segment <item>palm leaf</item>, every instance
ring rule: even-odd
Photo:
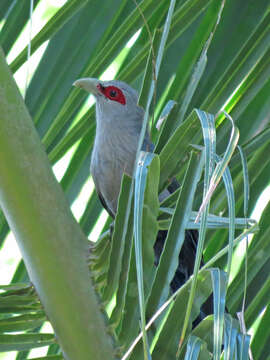
[[[246,329],[252,334],[251,349],[255,359],[266,359],[269,353],[270,329],[268,325],[270,283],[269,279],[268,218],[269,206],[265,207],[258,231],[248,246],[248,253],[239,255],[238,247],[249,233],[256,231],[256,224],[251,218],[256,202],[269,183],[270,168],[269,117],[270,112],[269,49],[270,42],[269,5],[267,0],[257,2],[255,12],[253,0],[232,1],[190,0],[176,1],[170,24],[165,21],[170,4],[166,1],[143,0],[136,5],[133,1],[93,1],[69,0],[52,15],[32,40],[32,54],[42,46],[46,47],[39,63],[29,70],[33,75],[27,89],[25,101],[32,119],[22,109],[23,104],[1,58],[0,85],[3,90],[10,86],[9,102],[13,104],[14,116],[6,116],[4,94],[0,101],[1,114],[0,175],[0,246],[5,246],[10,225],[23,249],[24,259],[41,300],[41,304],[34,290],[26,284],[28,279],[23,261],[18,267],[11,284],[2,288],[0,296],[0,351],[19,350],[17,359],[26,359],[31,348],[53,344],[44,359],[61,359],[54,335],[44,333],[40,328],[48,314],[48,301],[54,306],[58,297],[58,314],[65,320],[75,311],[82,320],[77,328],[72,321],[72,335],[84,333],[90,322],[77,301],[83,281],[89,299],[88,266],[102,309],[91,305],[98,317],[111,325],[115,353],[109,350],[112,359],[117,352],[124,354],[136,338],[144,315],[147,323],[162,304],[169,298],[168,307],[161,312],[147,331],[149,349],[152,359],[168,359],[175,357],[183,325],[187,328],[178,354],[181,359],[200,359],[219,358],[223,341],[224,359],[247,358],[250,338],[237,324],[236,315],[242,308],[244,290],[246,294],[244,313]],[[136,208],[143,210],[134,213],[129,179],[124,179],[113,235],[110,241],[110,218],[105,222],[98,243],[89,243],[90,251],[87,265],[84,246],[79,250],[84,235],[89,236],[100,219],[102,208],[89,182],[89,162],[95,134],[94,108],[88,106],[87,96],[71,86],[75,79],[84,76],[101,76],[110,67],[118,78],[128,82],[141,91],[140,104],[146,108],[145,124],[153,111],[155,120],[150,130],[155,145],[155,155],[144,179],[146,187]],[[24,183],[17,170],[27,162],[17,160],[23,155],[18,140],[23,134],[24,124],[16,126],[19,110],[24,112],[23,118],[37,130],[33,150],[29,152],[31,166],[40,174],[42,168],[49,172],[50,166],[44,153],[39,159],[41,138],[52,165],[67,162],[60,183],[65,195],[54,195],[55,206],[47,202],[49,194],[62,193],[50,174],[52,189],[46,191],[46,175],[35,177],[26,165],[23,174],[28,176]],[[176,266],[184,229],[200,227],[206,231],[205,242],[201,236],[195,274],[173,297],[169,297],[169,285]],[[9,59],[18,38],[29,19],[29,1],[16,0],[10,1],[2,0],[0,7],[1,29],[0,42]],[[168,241],[158,268],[151,268],[151,249],[158,229],[169,229]],[[208,160],[219,164],[209,190],[211,202],[205,201],[206,213],[196,222],[211,173],[199,161],[209,149]],[[213,289],[216,307],[214,317],[207,317],[192,330],[191,323],[197,316],[201,306]],[[174,175],[182,186],[158,207],[157,196],[168,184]],[[27,63],[27,49],[13,55],[9,68],[17,77]],[[82,190],[89,188],[80,212],[75,214],[81,227],[76,224],[67,207],[79,201]],[[225,113],[230,115],[240,134],[241,153],[235,150],[236,141],[229,141],[231,129]],[[37,208],[44,210],[41,220],[37,219],[31,207],[30,193],[38,188]],[[219,282],[216,276],[213,287],[208,267],[214,267],[213,274],[230,274],[230,281]],[[140,342],[131,351],[131,359],[143,359],[143,348]],[[143,246],[135,251],[133,243],[133,220],[136,225],[136,241],[141,238]],[[50,283],[57,279],[49,269],[58,269],[62,276],[54,289]],[[145,303],[140,310],[138,303],[138,287],[144,291]],[[195,291],[190,300],[191,315],[184,319],[191,287]],[[158,68],[158,82],[152,81],[152,59]],[[212,118],[212,126],[201,126],[198,117]],[[111,344],[111,337],[96,329],[99,339]],[[232,316],[225,314],[224,327],[222,311],[226,291],[226,305]],[[65,311],[65,299],[73,300],[72,311]],[[198,267],[202,251],[206,265],[202,271]],[[27,132],[21,142],[30,145],[32,138]],[[59,289],[64,289],[66,283],[66,294],[61,303]],[[137,286],[136,267],[143,269]],[[55,317],[50,311],[50,319],[58,334]],[[83,349],[83,339],[78,337],[76,347]],[[131,47],[125,45],[136,34],[137,38]],[[217,136],[213,143],[206,144],[210,136]],[[4,124],[11,127],[10,133],[4,133]],[[161,41],[161,33],[167,34],[167,42]],[[91,352],[98,343],[94,339],[90,346]],[[64,223],[60,221],[62,213],[68,214]],[[161,126],[159,132],[155,127],[159,118]],[[35,9],[44,1],[34,1]],[[64,334],[61,346],[69,339]],[[205,180],[200,178],[201,171],[206,174]],[[41,248],[51,241],[51,248]],[[31,231],[26,236],[27,223]],[[139,251],[143,262],[137,260]],[[25,82],[18,80],[21,89]],[[72,237],[68,251],[68,237]],[[224,292],[217,291],[222,284]],[[247,180],[250,188],[248,200]],[[74,233],[67,230],[74,227]],[[23,45],[27,46],[28,36]]]

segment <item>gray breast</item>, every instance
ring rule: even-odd
[[[111,136],[107,136],[108,133],[104,134],[97,134],[96,137],[91,162],[91,172],[97,191],[101,194],[107,205],[114,214],[116,214],[118,198],[120,190],[122,177],[124,172],[131,176],[132,174],[135,158],[138,141],[138,136],[133,136],[122,131],[120,134],[110,134]]]

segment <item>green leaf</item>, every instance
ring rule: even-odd
[[[213,359],[220,359],[222,342],[223,334],[224,316],[225,306],[226,291],[227,279],[227,273],[223,272],[218,269],[212,269],[211,272],[213,288],[214,315],[214,338]]]
[[[109,301],[114,293],[117,289],[120,275],[125,245],[125,241],[130,242],[132,241],[132,232],[128,232],[128,235],[125,231],[124,220],[125,222],[126,205],[128,201],[129,193],[131,185],[131,179],[126,175],[124,175],[121,186],[121,189],[119,198],[118,209],[114,225],[114,229],[112,238],[111,249],[110,253],[105,256],[109,258],[107,284],[103,297],[103,301]],[[133,215],[131,211],[128,221],[130,225]],[[131,227],[129,225],[128,229]]]
[[[141,152],[136,171],[135,181],[134,200],[134,244],[135,248],[136,264],[138,287],[140,309],[144,346],[144,357],[148,359],[149,355],[148,341],[145,330],[145,298],[149,294],[153,280],[154,270],[153,266],[154,258],[153,246],[157,236],[158,228],[156,218],[158,213],[159,205],[158,203],[159,161],[158,157],[151,153]],[[144,271],[148,275],[144,277]],[[147,234],[147,229],[151,230]]]
[[[43,357],[33,358],[30,360],[59,360],[64,359],[62,355],[50,355]]]
[[[236,320],[232,318],[229,314],[225,314],[224,339],[224,360],[228,360],[233,359],[234,354],[236,346],[236,341],[238,330],[238,324]]]
[[[135,252],[137,259],[137,266],[142,267],[140,275],[144,289],[145,296],[147,297],[151,289],[155,271],[153,266],[154,260],[154,255],[153,248],[158,231],[157,220],[156,220],[159,208],[158,195],[159,171],[159,158],[153,154],[141,152],[135,178],[135,202],[134,206],[135,210],[134,217],[135,241]]]
[[[190,149],[190,145],[198,130],[200,126],[194,111],[189,118],[182,124],[178,127],[170,138],[170,139],[163,148],[160,153],[160,189],[163,189],[166,185],[167,179],[172,177],[177,171],[177,167],[182,159],[185,159],[185,156]],[[164,132],[166,127],[166,122],[163,129]]]
[[[113,358],[111,342],[102,337],[95,337],[103,342],[103,346],[98,346],[96,342],[89,343],[90,334],[96,334],[99,328],[105,334],[105,326],[103,317],[98,307],[95,291],[89,284],[89,273],[87,261],[87,241],[71,213],[63,193],[52,172],[48,159],[29,114],[26,109],[22,98],[8,68],[2,51],[0,51],[0,67],[2,95],[0,99],[1,118],[0,127],[0,147],[6,151],[0,150],[0,205],[9,221],[10,227],[16,235],[16,239],[24,256],[25,263],[37,292],[49,318],[55,328],[61,330],[57,335],[60,340],[63,350],[68,352],[70,357],[84,357],[83,353],[89,356],[92,352],[97,357],[103,357]],[[12,338],[3,336],[3,352],[10,347],[4,343]],[[68,327],[63,326],[63,319],[68,323],[72,323],[73,333]],[[78,311],[74,317],[74,309],[84,309],[83,313]],[[91,321],[95,322],[95,329],[88,326]],[[80,341],[75,341],[74,332],[80,337]],[[88,324],[84,330],[82,323]],[[78,347],[78,342],[85,343]],[[92,304],[97,311],[93,311]]]
[[[269,258],[269,241],[267,240],[269,236],[269,225],[268,221],[269,217],[270,205],[268,204],[263,213],[262,218],[260,222],[260,228],[259,233],[255,234],[252,242],[249,248],[248,257],[248,270],[247,285],[249,285],[256,275],[261,273],[261,277],[263,274],[263,267],[266,262]],[[239,289],[243,289],[244,279],[245,274],[244,270],[244,262],[243,260],[241,266],[239,270],[239,274],[234,280],[229,287],[228,292],[227,304],[230,310],[234,312],[238,309],[242,296],[242,290],[240,294]]]
[[[203,344],[203,342],[198,338],[194,336],[190,336],[187,345],[187,350],[185,356],[185,360],[195,360],[199,359],[199,355],[201,348],[201,347]]]
[[[184,323],[185,311],[185,306],[188,300],[191,284],[192,277],[185,285],[178,290],[173,306],[169,309],[169,313],[165,323],[161,325],[162,327],[151,358],[161,360],[175,357],[180,336],[181,329]],[[199,314],[201,305],[204,303],[211,293],[212,289],[210,271],[201,271],[198,276],[198,286],[196,289],[196,295],[190,320],[191,323]]]
[[[58,11],[46,24],[31,41],[31,53],[33,54],[44,42],[52,37],[70,18],[72,16],[82,7],[87,3],[87,0],[70,0],[61,7]],[[13,61],[10,66],[11,70],[15,73],[18,69],[27,59],[27,46]],[[22,2],[17,2],[18,4],[21,3],[22,5]],[[27,11],[27,8],[23,10]],[[27,16],[29,12],[28,9]]]
[[[10,335],[6,335],[0,334],[0,352],[9,351],[15,351],[28,350],[34,348],[50,345],[55,342],[55,339],[53,334],[38,334],[32,333],[34,334],[27,333],[29,334]]]
[[[213,353],[213,345],[214,347],[213,338],[213,332],[212,334],[213,328],[213,315],[209,315],[203,319],[192,331],[191,334],[192,334],[204,341],[207,345],[208,350],[212,353]]]
[[[28,314],[26,315],[16,316],[3,319],[0,319],[0,332],[6,332],[23,331],[31,329],[33,329],[42,325],[46,320],[46,316],[43,314]]]
[[[147,306],[147,312],[148,316],[152,316],[159,307],[166,300],[169,293],[169,286],[178,264],[178,255],[174,256],[175,254],[179,254],[185,237],[185,231],[189,218],[194,194],[196,189],[197,183],[201,175],[202,167],[202,159],[196,154],[192,153],[190,158],[189,165],[181,191],[178,198],[173,218],[168,233],[163,252],[162,253],[155,278],[152,291]]]
[[[250,341],[250,336],[246,334],[238,334],[237,337],[237,356],[236,354],[237,359],[243,360],[247,360],[249,359],[249,355],[248,353]]]
[[[224,0],[220,0],[211,2],[204,17],[197,30],[188,48],[180,62],[173,82],[167,95],[167,99],[173,98],[175,100],[179,100],[182,104],[182,118],[184,115],[183,109],[184,110],[183,106],[187,106],[183,103],[187,101],[187,97],[182,103],[183,99],[187,93],[188,81],[190,79],[195,66],[199,59],[204,47],[205,47],[205,53],[210,44],[211,37],[211,33],[215,28],[219,20],[220,15],[224,4]],[[176,124],[176,125],[180,123],[181,117]],[[206,45],[207,41],[209,43]],[[189,93],[191,90],[189,88]]]
[[[0,43],[5,53],[8,54],[13,44],[16,40],[20,34],[28,19],[30,11],[30,2],[26,0],[16,1],[11,5],[6,18],[2,29],[0,33]],[[34,0],[33,3],[33,10],[39,2],[39,0]],[[1,3],[1,10],[3,6]],[[27,54],[27,49],[26,52]]]
[[[270,314],[269,305],[268,305],[261,317],[259,325],[257,329],[254,337],[251,344],[251,348],[253,353],[256,358],[263,358],[263,356],[267,356],[267,347],[269,350],[269,335],[270,337],[268,323],[269,325]]]

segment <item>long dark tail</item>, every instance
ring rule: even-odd
[[[194,267],[198,238],[198,230],[186,230],[185,235],[185,239],[182,248],[178,257],[178,266],[171,282],[170,286],[172,293],[175,293],[189,278],[192,275]],[[163,250],[167,235],[167,230],[160,230],[158,233],[157,239],[154,246],[155,258],[155,265],[157,266],[159,262],[161,254]],[[200,314],[193,323],[193,328],[204,318],[208,315],[213,313],[213,299],[211,295],[203,305],[200,310]],[[201,267],[203,264],[202,260]]]

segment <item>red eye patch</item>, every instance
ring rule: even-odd
[[[105,87],[100,84],[98,84],[97,87],[98,89],[104,96],[113,101],[119,102],[120,104],[124,105],[126,104],[126,100],[124,95],[122,91],[117,87],[113,86],[109,86]]]

